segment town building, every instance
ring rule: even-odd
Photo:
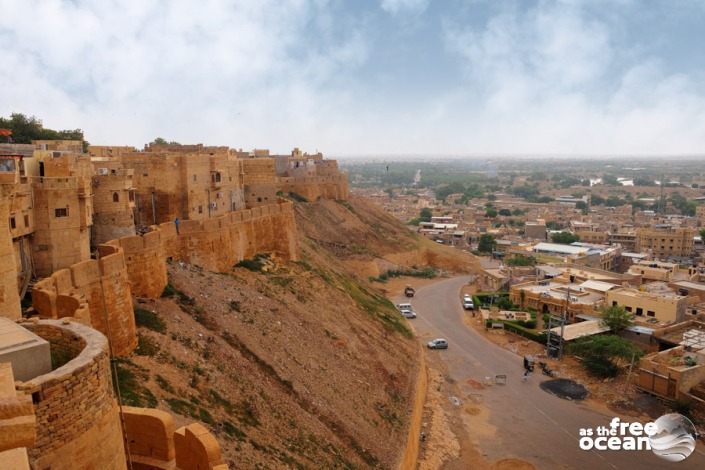
[[[693,253],[694,238],[697,232],[692,228],[674,228],[670,225],[666,224],[660,224],[645,228],[637,228],[636,252],[651,252],[655,258],[666,261],[671,257],[691,257]]]

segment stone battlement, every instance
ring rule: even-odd
[[[85,325],[90,326],[107,335],[109,330],[115,355],[120,356],[129,354],[137,345],[137,338],[129,280],[123,249],[115,246],[101,245],[98,250],[101,258],[78,263],[54,273],[35,284],[32,293],[33,308],[41,317],[54,319],[70,317]]]
[[[161,410],[130,407],[123,407],[123,413],[129,446],[129,451],[134,468],[149,468],[154,469],[165,468],[219,470],[227,470],[227,465],[223,463],[220,446],[210,432],[197,422],[176,430],[171,415]]]

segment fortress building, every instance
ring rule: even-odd
[[[46,349],[0,355],[0,395],[21,397],[10,404],[18,419],[6,424],[0,416],[0,432],[13,435],[0,446],[3,462],[19,462],[20,468],[73,469],[78,459],[85,468],[126,469],[126,450],[134,468],[157,468],[225,470],[216,439],[198,423],[176,430],[169,414],[153,410],[117,406],[110,373],[110,355],[127,356],[138,343],[132,300],[133,295],[156,298],[167,286],[166,260],[178,258],[212,271],[229,271],[237,262],[261,252],[296,261],[298,257],[293,203],[278,196],[277,192],[296,193],[310,201],[322,198],[347,200],[347,180],[334,161],[323,160],[321,153],[310,156],[295,149],[291,156],[269,156],[267,149],[245,153],[224,147],[149,145],[142,152],[130,147],[90,147],[92,157],[83,153],[81,141],[39,141],[29,145],[0,144],[0,258],[0,321],[21,320],[20,300],[31,286],[33,318],[8,337],[21,346],[29,335],[48,345],[58,364],[41,357]],[[31,368],[35,363],[49,365],[50,370]]]

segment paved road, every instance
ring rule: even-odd
[[[613,416],[607,416],[579,404],[550,395],[539,388],[539,382],[549,378],[537,373],[526,383],[522,383],[523,367],[522,358],[490,342],[461,322],[464,314],[459,298],[459,290],[471,277],[458,277],[419,289],[411,303],[418,316],[413,322],[420,339],[424,344],[434,337],[445,337],[449,342],[449,349],[428,353],[442,355],[448,367],[449,375],[460,387],[462,401],[472,394],[482,394],[484,405],[490,410],[489,423],[498,429],[492,438],[479,439],[479,446],[486,454],[489,461],[512,457],[516,457],[530,462],[539,469],[675,469],[705,469],[705,455],[702,444],[685,462],[668,463],[649,451],[584,451],[579,448],[579,429],[608,426]],[[468,381],[482,382],[483,378],[507,375],[507,383],[503,386],[496,385],[480,391],[470,385]],[[468,434],[473,437],[472,417],[464,417]],[[625,422],[634,419],[624,417]]]

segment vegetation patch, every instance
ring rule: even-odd
[[[343,278],[343,284],[344,288],[358,305],[374,317],[382,321],[388,331],[396,331],[400,333],[405,337],[411,339],[413,335],[397,310],[389,300],[378,294],[372,294],[366,290],[356,282],[350,278]]]
[[[119,393],[123,404],[129,406],[148,408],[155,408],[158,403],[157,399],[149,389],[144,385],[147,381],[149,377],[149,372],[142,368],[125,359],[116,359],[114,363],[117,373],[117,381],[119,385]]]
[[[164,401],[166,401],[172,411],[183,416],[189,416],[197,418],[196,408],[193,404],[183,400],[176,398],[168,398]]]
[[[239,428],[229,421],[224,421],[222,424],[223,431],[230,437],[235,439],[240,442],[244,442],[247,436],[247,434],[241,430]]]
[[[148,336],[145,336],[138,332],[138,345],[135,350],[135,354],[142,356],[147,356],[152,357],[156,356],[160,352],[160,348],[156,341]]]
[[[143,327],[162,334],[165,334],[167,330],[167,325],[156,313],[148,310],[137,307],[134,307],[135,322],[138,327]]]
[[[370,281],[385,282],[390,278],[397,278],[403,276],[417,277],[421,278],[432,279],[436,277],[435,269],[429,267],[422,270],[414,269],[399,269],[389,270],[381,274],[378,278],[370,277]]]
[[[155,379],[156,382],[160,388],[166,392],[174,394],[176,394],[176,392],[172,385],[163,377],[161,375],[157,375]]]

